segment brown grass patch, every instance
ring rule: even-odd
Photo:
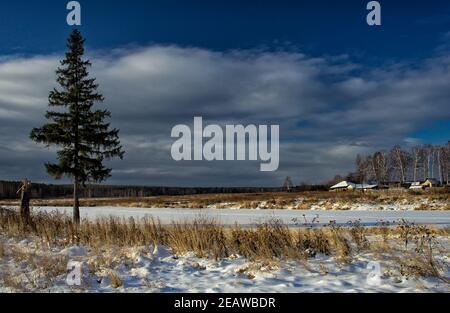
[[[398,202],[405,204],[418,204],[417,209],[429,209],[450,210],[449,200],[450,188],[433,188],[428,190],[418,192],[407,190],[378,190],[367,192],[333,192],[321,191],[287,192],[240,193],[206,194],[170,196],[134,197],[122,198],[84,198],[79,201],[82,206],[112,206],[145,207],[159,208],[164,207],[189,208],[205,208],[211,205],[221,209],[231,203],[234,207],[245,208],[255,208],[262,203],[266,203],[266,208],[275,209],[284,209],[288,207],[300,209],[308,209],[311,205],[324,201],[328,203],[327,208],[331,209],[333,204],[337,204],[338,209],[343,208],[348,208],[352,205],[359,203],[386,205]],[[72,199],[32,199],[31,204],[37,206],[53,205],[58,206],[72,206]],[[18,205],[18,200],[0,200],[0,205]],[[440,202],[436,205],[419,204],[423,200],[430,202]],[[298,199],[302,201],[299,205]]]
[[[120,276],[117,272],[113,271],[111,271],[109,275],[109,276],[111,280],[111,287],[116,288],[122,287],[123,283]]]

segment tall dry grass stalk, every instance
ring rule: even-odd
[[[199,257],[213,257],[216,259],[220,259],[229,255],[226,238],[223,226],[213,219],[204,218],[200,217],[191,223],[185,222],[172,222],[172,224],[164,228],[163,227],[164,235],[161,242],[172,248],[173,251],[177,254],[181,254],[192,251]]]
[[[303,257],[303,252],[297,245],[295,233],[289,230],[288,226],[277,220],[270,220],[270,221],[262,223],[253,228],[246,229],[236,225],[232,228],[229,240],[229,245],[233,251],[250,259],[268,259],[299,258]]]

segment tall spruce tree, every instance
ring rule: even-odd
[[[65,54],[65,58],[61,62],[61,66],[56,70],[57,81],[60,86],[60,90],[55,89],[49,93],[49,106],[59,108],[59,111],[46,111],[46,117],[50,122],[39,128],[34,128],[31,132],[30,136],[34,141],[43,143],[48,147],[54,145],[61,147],[57,154],[58,164],[46,163],[45,165],[47,172],[58,180],[65,176],[73,179],[73,219],[76,224],[80,223],[79,204],[79,197],[80,187],[88,182],[100,182],[110,176],[111,169],[104,166],[103,161],[114,157],[123,158],[124,152],[120,143],[117,129],[110,130],[110,124],[104,120],[111,116],[109,110],[93,110],[94,103],[104,101],[103,96],[97,92],[98,85],[93,78],[89,78],[88,69],[91,65],[91,61],[83,60],[85,41],[78,30],[74,29],[70,35],[67,45],[69,51]]]

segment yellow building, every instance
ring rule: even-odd
[[[435,179],[432,179],[428,178],[421,184],[423,187],[424,188],[431,188],[439,186],[439,182]]]

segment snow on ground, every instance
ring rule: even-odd
[[[201,216],[214,218],[226,225],[232,225],[236,223],[243,225],[252,225],[273,218],[279,219],[293,227],[298,226],[302,226],[305,222],[309,223],[318,216],[319,225],[327,224],[333,220],[338,224],[345,224],[350,221],[360,220],[362,225],[369,226],[375,226],[380,220],[394,222],[404,219],[417,224],[426,224],[438,226],[450,226],[450,211],[400,211],[396,210],[390,211],[363,210],[347,211],[338,210],[334,211],[290,210],[226,209],[186,209],[164,208],[136,208],[107,206],[99,207],[80,207],[80,213],[82,218],[93,219],[100,217],[114,216],[139,218],[145,216],[157,218],[163,223],[169,223],[174,220],[177,221],[187,221],[192,220]],[[32,211],[43,211],[50,212],[57,211],[63,213],[72,214],[72,208],[68,207],[48,207],[33,207]]]
[[[306,265],[300,261],[287,261],[265,264],[250,262],[242,257],[236,256],[217,261],[209,259],[200,259],[191,254],[176,257],[166,247],[128,247],[125,251],[108,247],[103,252],[87,247],[72,246],[63,248],[42,246],[39,242],[31,240],[18,240],[0,235],[0,244],[4,245],[0,253],[0,292],[23,291],[67,292],[71,291],[88,292],[450,292],[449,285],[434,278],[409,279],[399,274],[398,265],[391,259],[383,259],[380,264],[381,276],[370,279],[372,261],[379,259],[371,253],[367,252],[356,255],[350,264],[340,264],[331,256],[320,255],[307,261]],[[188,221],[201,216],[214,218],[226,225],[232,225],[236,222],[242,225],[251,225],[273,218],[280,219],[292,227],[301,226],[306,220],[309,224],[318,215],[319,224],[326,224],[333,220],[340,224],[359,219],[363,225],[372,226],[381,220],[393,222],[403,218],[411,222],[440,226],[450,226],[450,211],[379,211],[373,210],[333,211],[245,209],[194,209],[106,207],[81,207],[81,217],[89,219],[111,216],[140,218],[146,216],[158,218],[164,223],[169,223],[174,220]],[[82,271],[82,286],[69,286],[66,281],[67,277],[67,265],[70,260],[80,262]],[[56,211],[71,214],[72,207],[32,207],[33,211]],[[437,256],[448,264],[450,255],[445,253]],[[450,238],[441,238],[446,247],[450,247]],[[8,253],[7,249],[15,252],[15,257]],[[52,272],[52,279],[47,279]],[[447,269],[446,278],[450,275]],[[17,289],[11,288],[16,284]]]
[[[282,204],[270,201],[255,201],[247,202],[243,201],[229,202],[223,202],[221,201],[209,204],[206,208],[217,209],[244,209],[248,208],[263,209],[273,209],[304,210],[306,209],[324,211],[323,210],[365,210],[389,211],[396,210],[402,211],[409,210],[449,210],[450,204],[448,200],[439,199],[417,198],[405,198],[401,199],[383,198],[366,202],[364,199],[355,199],[351,200],[339,199],[322,199],[318,198],[313,201],[309,198],[299,197],[298,198],[284,201]]]
[[[394,273],[392,261],[381,262],[379,275],[374,275],[369,262],[373,260],[373,255],[368,253],[359,255],[351,264],[337,265],[332,257],[320,256],[309,260],[306,267],[298,261],[265,264],[251,263],[241,257],[236,256],[218,261],[198,258],[190,254],[175,258],[166,247],[144,247],[128,248],[126,253],[119,257],[120,253],[109,251],[109,256],[113,259],[111,269],[119,279],[120,283],[109,275],[106,269],[93,270],[88,264],[100,257],[88,248],[72,246],[64,249],[53,248],[46,250],[36,249],[36,244],[30,240],[17,241],[0,237],[3,243],[12,245],[24,252],[33,252],[40,251],[42,255],[46,254],[56,261],[60,257],[65,257],[82,262],[82,275],[81,286],[70,286],[66,283],[67,273],[62,273],[49,282],[42,279],[42,269],[36,269],[36,260],[31,263],[28,259],[18,262],[6,255],[0,259],[0,274],[8,272],[10,279],[18,279],[23,283],[24,291],[55,292],[229,292],[450,292],[449,285],[432,278],[420,279],[409,279]],[[9,292],[18,290],[0,283],[0,292]]]

